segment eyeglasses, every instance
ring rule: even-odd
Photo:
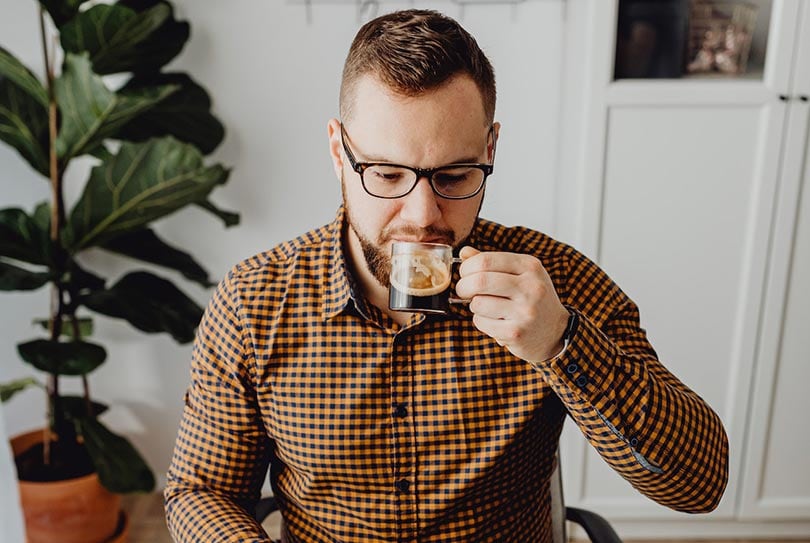
[[[477,195],[483,187],[487,177],[493,172],[493,164],[467,163],[452,164],[435,168],[425,169],[389,163],[365,162],[358,162],[346,142],[346,131],[341,122],[341,138],[343,147],[352,169],[360,175],[363,188],[371,196],[387,199],[394,199],[403,197],[410,193],[422,177],[427,178],[433,191],[442,198],[451,199],[466,199]],[[494,137],[494,127],[491,127],[487,137]],[[494,155],[494,139],[493,140],[493,157]]]

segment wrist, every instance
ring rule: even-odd
[[[567,313],[563,330],[561,337],[555,349],[550,356],[540,361],[529,361],[529,364],[538,369],[539,366],[546,365],[557,360],[566,353],[576,331],[579,320],[579,314],[566,306],[563,306]]]

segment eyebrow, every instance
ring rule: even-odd
[[[362,161],[357,157],[357,161],[361,163],[379,163],[396,165],[407,166],[404,164],[386,159],[383,157],[379,157],[371,156],[369,157],[365,157]],[[454,161],[441,164],[434,167],[440,167],[457,164],[478,164],[477,157],[466,157]],[[419,168],[418,166],[410,166],[412,167]],[[357,153],[355,148],[355,155]]]

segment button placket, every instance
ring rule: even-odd
[[[403,419],[408,416],[408,410],[406,404],[402,403],[396,403],[394,406],[393,413],[396,418]]]
[[[411,482],[406,479],[401,479],[397,481],[396,480],[395,487],[398,492],[406,493],[409,491],[410,487],[410,483]]]
[[[395,498],[398,529],[401,534],[410,533],[416,529],[416,507],[414,489],[415,476],[413,469],[416,464],[413,457],[415,453],[414,436],[412,424],[413,386],[413,370],[412,354],[414,328],[409,326],[396,334],[392,348],[393,352],[390,369],[391,380],[390,385],[392,438],[392,455],[393,469],[392,492]]]

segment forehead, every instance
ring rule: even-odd
[[[474,81],[466,75],[455,76],[439,87],[414,96],[405,96],[394,91],[373,76],[367,75],[358,80],[353,90],[352,116],[344,121],[353,141],[363,142],[363,153],[394,161],[397,157],[388,153],[407,155],[411,161],[416,160],[424,165],[439,163],[443,160],[454,160],[460,156],[480,153],[480,148],[484,145],[489,126],[480,91]]]

